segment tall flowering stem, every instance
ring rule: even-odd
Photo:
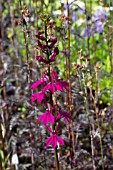
[[[59,170],[59,165],[58,154],[57,147],[55,147],[54,152],[55,157],[56,161],[56,169]],[[47,34],[47,24],[45,24],[45,34],[46,40],[46,44],[48,47]],[[49,80],[51,83],[51,79],[50,66],[50,62],[48,65],[48,72]],[[50,106],[53,107],[53,101],[52,97],[52,93],[50,90]],[[47,49],[47,60],[49,63],[49,52]],[[56,127],[55,123],[53,123],[52,128],[53,131],[55,131],[55,125]]]
[[[46,147],[50,146],[51,144],[54,149],[54,151],[56,163],[56,170],[59,170],[59,165],[58,154],[57,145],[58,143],[62,145],[64,145],[64,140],[60,137],[58,136],[60,127],[60,122],[63,117],[68,124],[70,118],[71,119],[72,119],[69,113],[61,109],[56,100],[53,100],[54,93],[57,91],[61,91],[61,92],[65,91],[69,91],[69,85],[66,81],[60,80],[57,73],[52,67],[52,63],[56,60],[56,56],[59,54],[59,50],[56,44],[57,42],[57,38],[53,37],[52,33],[48,33],[50,29],[51,31],[54,23],[53,21],[51,22],[50,18],[44,14],[41,18],[44,23],[44,31],[40,32],[38,31],[36,35],[37,39],[38,48],[42,51],[43,55],[44,56],[36,56],[36,58],[39,62],[44,63],[46,67],[46,71],[43,74],[41,79],[36,81],[31,87],[32,90],[36,89],[37,87],[41,85],[42,89],[36,93],[32,94],[31,99],[32,103],[33,102],[38,99],[38,104],[43,103],[46,109],[44,113],[38,118],[38,123],[42,122],[47,131],[49,131],[51,135],[46,141]]]

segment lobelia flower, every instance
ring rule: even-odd
[[[58,143],[62,145],[64,145],[64,143],[63,139],[58,136],[54,133],[46,140],[46,147],[49,147],[47,146],[52,145],[53,149],[54,148],[56,147]]]
[[[38,81],[33,84],[32,84],[31,88],[32,90],[37,89],[35,88],[43,83],[43,80],[38,80]]]
[[[53,70],[51,73],[51,81],[53,82],[56,81],[54,82],[58,81],[58,74]]]
[[[48,63],[55,61],[56,57],[59,53],[58,47],[55,47],[54,52],[49,61],[48,61],[44,59],[40,56],[36,56],[36,58],[37,60],[46,64],[50,64]]]
[[[58,74],[54,71],[52,71],[51,76],[51,82],[46,85],[43,89],[44,93],[45,92],[48,90],[52,92],[53,95],[55,91],[60,90],[58,91],[63,91],[65,88],[68,92],[69,88],[68,86],[69,86],[67,82],[62,80],[58,80]]]
[[[45,85],[45,84],[48,79],[47,74],[43,74],[43,76],[41,80],[39,80],[32,84],[31,88],[32,90],[37,89],[35,88],[42,84]]]
[[[56,90],[57,88],[60,92],[61,91],[65,89],[68,91],[69,91],[69,85],[66,81],[60,80],[58,78],[58,74],[54,71],[52,71],[51,76],[51,82],[54,83],[55,81]]]
[[[48,90],[52,92],[53,95],[54,93],[57,89],[56,90],[55,82],[54,84],[50,83],[46,85],[43,90],[44,90],[45,93],[47,90]]]
[[[53,149],[54,148],[56,147],[58,143],[62,145],[64,145],[64,141],[61,137],[57,136],[57,132],[52,132],[52,129],[50,127],[46,126],[45,126],[47,130],[49,130],[52,134],[46,141],[46,147],[49,147],[47,146],[52,145]]]
[[[58,115],[56,119],[56,120],[60,120],[62,116],[63,117],[64,117],[66,122],[68,123],[70,118],[72,121],[72,119],[71,115],[67,112],[60,110],[59,109]]]
[[[33,102],[38,99],[38,103],[41,103],[43,100],[44,105],[46,106],[46,110],[38,119],[38,123],[42,122],[48,131],[51,132],[51,136],[46,140],[46,146],[52,145],[53,148],[57,148],[56,147],[58,143],[62,145],[64,145],[64,140],[60,137],[57,135],[60,128],[61,128],[60,123],[61,122],[57,122],[58,124],[57,126],[56,121],[60,119],[63,116],[68,123],[68,119],[72,119],[72,118],[69,113],[59,110],[57,103],[54,105],[54,101],[52,101],[51,96],[49,94],[53,93],[58,90],[60,91],[67,90],[68,92],[69,88],[69,84],[65,81],[59,79],[58,76],[57,72],[53,71],[50,70],[50,63],[54,61],[55,61],[56,57],[59,53],[59,51],[58,47],[56,47],[55,43],[57,42],[57,38],[55,37],[48,37],[48,35],[46,36],[47,31],[45,28],[45,38],[43,35],[44,32],[39,32],[36,34],[38,46],[42,51],[45,55],[43,59],[43,56],[36,56],[36,58],[39,62],[43,62],[45,64],[49,64],[48,67],[49,72],[48,70],[45,74],[44,73],[41,79],[36,81],[31,87],[32,90],[36,89],[39,85],[43,85],[40,87],[42,87],[41,91],[33,94],[32,93],[31,100]],[[48,126],[48,122],[49,123],[53,124],[53,128],[52,129]],[[51,93],[47,93],[48,89]],[[54,113],[55,111],[55,114],[51,114]],[[58,117],[57,115],[58,112]]]
[[[43,92],[40,92],[32,94],[31,98],[32,98],[31,102],[35,102],[33,101],[38,100],[38,103],[41,103],[44,98],[44,93]]]
[[[38,118],[38,122],[43,122],[45,126],[46,125],[50,122],[53,124],[54,124],[54,117],[51,112],[47,110],[45,113]]]

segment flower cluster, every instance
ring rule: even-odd
[[[105,23],[107,18],[107,14],[104,10],[100,10],[98,9],[94,14],[92,17],[92,24],[87,27],[88,28],[84,30],[84,37],[93,36],[94,36],[95,33],[99,33],[99,34],[103,32]]]
[[[46,146],[52,145],[53,149],[54,148],[56,147],[58,143],[62,145],[64,145],[64,142],[62,138],[58,136],[58,131],[60,128],[60,122],[63,117],[67,124],[69,121],[69,119],[72,119],[71,115],[67,112],[61,109],[58,104],[53,102],[53,96],[56,91],[61,91],[61,92],[70,90],[69,89],[68,84],[66,81],[60,79],[58,76],[57,72],[50,68],[51,63],[55,61],[56,57],[59,53],[59,50],[57,46],[56,47],[57,38],[48,36],[45,32],[45,35],[43,32],[38,32],[36,35],[37,40],[38,48],[40,48],[45,55],[43,56],[36,56],[36,58],[38,61],[43,63],[47,65],[48,70],[43,74],[42,78],[31,85],[31,90],[34,90],[40,86],[41,86],[42,89],[36,93],[32,94],[31,99],[31,100],[33,103],[36,99],[40,105],[41,101],[45,105],[46,109],[44,113],[38,118],[38,123],[42,122],[43,123],[45,128],[51,133],[51,135],[46,141]],[[51,125],[52,123],[52,128],[50,127]],[[44,28],[47,29],[47,28],[48,27]],[[44,31],[46,32],[47,30]]]

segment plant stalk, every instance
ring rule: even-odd
[[[58,154],[57,145],[55,149],[54,148],[54,153],[56,165],[56,170],[60,170],[59,165]],[[51,77],[50,64],[48,64],[48,72],[49,80],[51,83]],[[47,35],[47,26],[45,22],[45,31],[46,43],[48,46]],[[52,91],[51,93],[50,91],[50,105],[52,108],[53,104]],[[55,131],[56,127],[56,123],[55,122],[52,126],[52,130]],[[49,51],[47,51],[47,59],[49,62]]]

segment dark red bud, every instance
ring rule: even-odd
[[[51,37],[48,42],[52,42],[56,43],[57,42],[57,38],[55,37]]]
[[[44,32],[38,32],[36,35],[37,38],[41,40],[46,40],[46,38],[40,35]]]
[[[37,60],[46,64],[50,63],[49,62],[41,57],[42,56],[36,56],[36,58]]]
[[[37,43],[38,41],[38,46],[42,49],[47,48],[47,45],[43,44],[38,40]]]
[[[58,47],[55,47],[54,51],[54,55],[58,55],[59,54],[59,50]]]

